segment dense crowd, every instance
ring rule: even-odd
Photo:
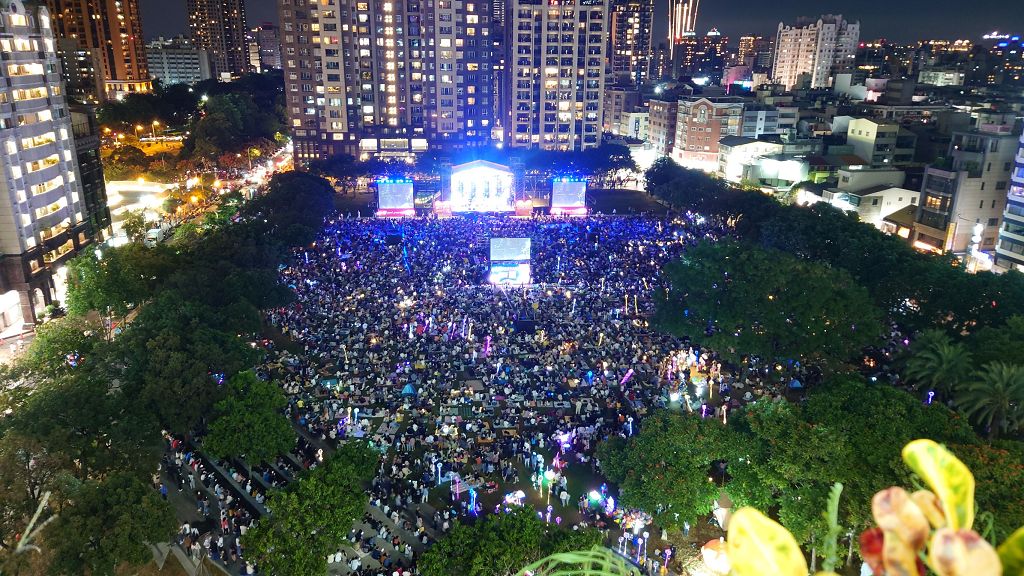
[[[314,246],[298,252],[280,275],[298,296],[292,305],[268,312],[268,321],[301,347],[301,353],[272,352],[261,374],[279,381],[289,398],[288,414],[305,432],[297,450],[264,474],[231,469],[234,483],[262,505],[264,488],[276,485],[297,468],[313,466],[334,443],[350,437],[365,438],[384,455],[368,499],[373,507],[351,533],[352,553],[340,551],[328,560],[340,571],[364,575],[415,573],[415,558],[458,519],[465,521],[520,504],[527,493],[545,493],[549,520],[573,528],[592,526],[609,531],[627,520],[607,500],[594,450],[599,440],[614,435],[630,436],[649,410],[672,404],[713,418],[744,402],[781,394],[785,384],[772,380],[770,370],[744,370],[740,377],[727,372],[712,353],[653,329],[655,298],[667,290],[659,271],[700,239],[721,237],[726,230],[724,223],[688,214],[675,217],[620,216],[522,219],[486,216],[433,219],[383,220],[343,218],[330,222]],[[489,239],[527,237],[532,241],[532,285],[498,286],[487,284]],[[230,516],[228,545],[211,537],[220,554],[239,555],[235,538],[253,518],[215,493],[222,516]],[[577,466],[596,481],[594,486],[571,485],[568,472]],[[194,457],[176,450],[175,469]],[[439,503],[430,494],[439,484],[448,487]],[[588,495],[600,487],[598,507]]]

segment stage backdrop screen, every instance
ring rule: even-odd
[[[491,238],[490,243],[490,258],[491,262],[507,261],[526,262],[530,261],[531,257],[531,238]]]
[[[579,208],[585,206],[586,190],[586,181],[564,181],[556,180],[553,182],[551,208]]]
[[[475,166],[453,173],[451,179],[450,203],[453,212],[510,212],[515,210],[513,179],[511,172],[486,166]]]
[[[402,210],[414,208],[414,189],[412,181],[398,180],[378,181],[378,208],[381,210]]]

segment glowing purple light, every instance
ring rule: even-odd
[[[929,391],[928,393],[927,404],[930,405],[932,404],[935,393],[934,391]]]
[[[634,374],[634,370],[633,369],[629,369],[620,382],[620,386],[622,386],[626,384],[632,376]]]

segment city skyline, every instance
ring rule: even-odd
[[[779,21],[792,21],[801,16],[814,17],[824,13],[836,13],[861,22],[863,39],[885,38],[895,42],[910,42],[927,39],[965,39],[980,41],[982,35],[993,30],[1024,34],[1024,12],[1014,11],[1005,3],[998,0],[982,0],[972,3],[972,10],[966,14],[961,11],[962,5],[951,0],[910,0],[886,7],[884,13],[869,10],[866,6],[832,0],[817,2],[810,0],[780,0],[770,3],[749,1],[729,2],[702,0],[695,29],[699,35],[715,26],[732,40],[748,34],[773,35]],[[140,0],[145,39],[186,33],[187,28],[185,3],[168,4],[159,0]],[[278,23],[277,0],[247,0],[245,4],[250,27],[265,22]],[[667,40],[668,24],[665,18],[655,18],[655,42]],[[655,14],[668,15],[668,0],[655,0]]]

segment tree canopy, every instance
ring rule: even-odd
[[[672,527],[708,514],[722,489],[736,505],[776,511],[778,519],[802,542],[809,542],[813,535],[822,536],[827,528],[822,515],[831,486],[838,481],[844,484],[841,524],[856,531],[871,523],[870,502],[876,491],[895,484],[906,484],[910,479],[901,458],[902,447],[912,439],[930,438],[953,445],[956,452],[995,462],[1011,463],[1012,453],[984,447],[963,419],[940,403],[927,404],[902,391],[889,386],[868,384],[858,377],[836,376],[810,392],[804,405],[781,401],[760,401],[732,414],[728,427],[718,421],[664,409],[645,419],[640,432],[627,440],[612,439],[599,446],[599,459],[609,479],[620,484],[622,505],[657,512],[656,521]],[[1006,470],[978,476],[978,489],[995,520],[996,529],[1004,532],[1019,523],[1020,515],[1013,507],[1016,497],[1000,501],[1024,469],[1012,465]]]
[[[865,346],[874,342],[881,335],[881,315],[868,296],[845,272],[793,257],[782,252],[729,241],[709,242],[705,241],[690,249],[681,262],[670,265],[665,271],[671,287],[660,307],[658,317],[661,325],[674,333],[692,338],[709,346],[727,358],[738,360],[746,353],[773,362],[801,361],[831,366],[848,360]]]
[[[589,548],[600,543],[602,538],[599,531],[592,529],[570,531],[544,522],[531,506],[514,509],[509,513],[489,515],[470,525],[456,523],[450,532],[425,552],[417,564],[422,576],[510,576],[518,573],[521,568],[551,554]]]
[[[287,401],[279,385],[259,379],[252,371],[243,371],[234,376],[228,381],[229,390],[226,397],[214,406],[214,417],[202,445],[211,453],[222,458],[230,456],[244,456],[248,463],[262,464],[270,461],[278,455],[285,453],[295,445],[297,434],[283,411]]]
[[[334,552],[347,535],[354,520],[362,514],[367,498],[365,490],[377,468],[378,455],[363,442],[351,441],[341,445],[337,451],[318,466],[306,472],[286,488],[270,492],[266,505],[271,514],[262,518],[242,538],[248,556],[256,562],[262,572],[284,576],[320,576],[327,571],[327,555]]]
[[[102,480],[85,482],[74,494],[73,504],[65,507],[45,532],[48,545],[54,547],[50,568],[52,574],[77,574],[86,575],[113,574],[116,567],[123,562],[139,565],[149,560],[153,555],[146,544],[168,542],[177,530],[178,525],[170,505],[150,486],[135,476],[123,473],[118,473]]]

